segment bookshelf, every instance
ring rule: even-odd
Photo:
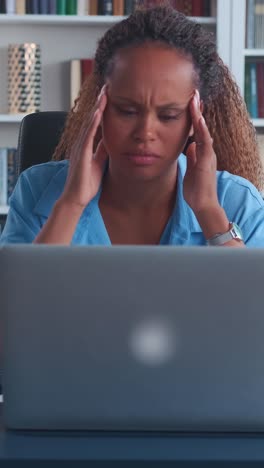
[[[68,111],[70,106],[70,85],[69,64],[71,59],[78,58],[89,58],[94,55],[98,40],[110,26],[124,18],[119,16],[97,16],[57,15],[20,15],[0,14],[0,36],[1,40],[0,57],[0,81],[2,85],[0,89],[0,135],[1,147],[16,147],[19,128],[20,123],[24,115],[8,115],[7,86],[7,48],[9,43],[35,42],[40,44],[41,50],[42,74],[42,87],[41,110],[46,111],[59,110]],[[198,17],[194,19],[216,34],[218,50],[225,63],[230,66],[231,5],[234,0],[217,0],[217,17]],[[0,216],[6,214],[8,208],[0,206]]]
[[[261,5],[260,0],[233,0],[231,12],[232,18],[231,51],[231,58],[230,67],[234,76],[245,99],[246,99],[245,90],[246,68],[246,63],[264,63],[264,41],[262,47],[253,48],[257,39],[256,32],[256,28],[254,22],[254,17],[255,5],[257,4]],[[259,107],[258,105],[257,116],[252,116],[252,122],[256,129],[260,151],[264,166],[264,114],[262,118],[259,117]],[[263,21],[264,19],[264,9],[262,13]],[[264,22],[262,28],[264,31]],[[264,81],[263,83],[263,92],[264,90]]]

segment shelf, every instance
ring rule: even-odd
[[[0,122],[3,123],[20,123],[21,121],[27,114],[0,114]]]
[[[9,210],[9,206],[0,205],[0,215],[5,215],[7,214]]]
[[[264,127],[264,118],[259,118],[255,119],[252,119],[252,122],[255,127]]]
[[[244,56],[249,57],[261,57],[261,55],[264,59],[264,49],[244,49],[243,54],[244,52]]]
[[[32,15],[28,14],[22,15],[12,14],[14,15],[6,14],[0,14],[0,24],[32,24],[55,25],[75,25],[86,24],[91,26],[94,25],[110,25],[122,20],[126,18],[126,16],[96,15],[76,16],[78,15]],[[201,24],[216,24],[216,17],[192,17],[190,18]]]

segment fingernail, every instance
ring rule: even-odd
[[[200,94],[198,89],[196,89],[196,95],[198,104],[200,104]]]
[[[206,125],[205,120],[203,116],[201,116],[200,119],[200,124],[204,126]]]
[[[100,100],[102,96],[105,92],[106,86],[106,84],[104,84],[103,87],[102,87],[97,99],[98,99],[98,102]]]

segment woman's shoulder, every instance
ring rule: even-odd
[[[226,171],[217,171],[217,184],[219,201],[223,203],[230,203],[234,204],[235,202],[244,203],[250,203],[250,201],[257,206],[264,207],[263,195],[259,191],[250,181],[240,176],[232,174]]]
[[[10,205],[21,205],[30,207],[30,209],[41,214],[46,214],[50,209],[55,201],[63,191],[68,171],[68,160],[64,160],[60,161],[52,161],[32,166],[21,173],[18,179],[17,183],[9,201]]]
[[[48,187],[56,186],[61,189],[63,188],[67,177],[68,169],[68,160],[63,160],[61,161],[51,161],[44,163],[38,164],[31,167],[22,172],[18,180],[21,186],[28,186],[37,199],[43,191]]]
[[[51,161],[44,163],[34,165],[25,170],[21,174],[22,177],[32,182],[32,181],[39,182],[37,181],[44,182],[48,182],[60,172],[68,169],[68,160],[63,160],[59,161]]]

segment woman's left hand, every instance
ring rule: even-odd
[[[194,212],[196,216],[205,211],[210,211],[219,207],[216,184],[216,170],[217,166],[215,153],[213,148],[212,139],[207,126],[201,112],[200,105],[200,99],[198,90],[196,90],[190,104],[190,110],[194,132],[194,142],[190,144],[186,152],[187,160],[187,170],[184,178],[183,189],[184,198]]]

